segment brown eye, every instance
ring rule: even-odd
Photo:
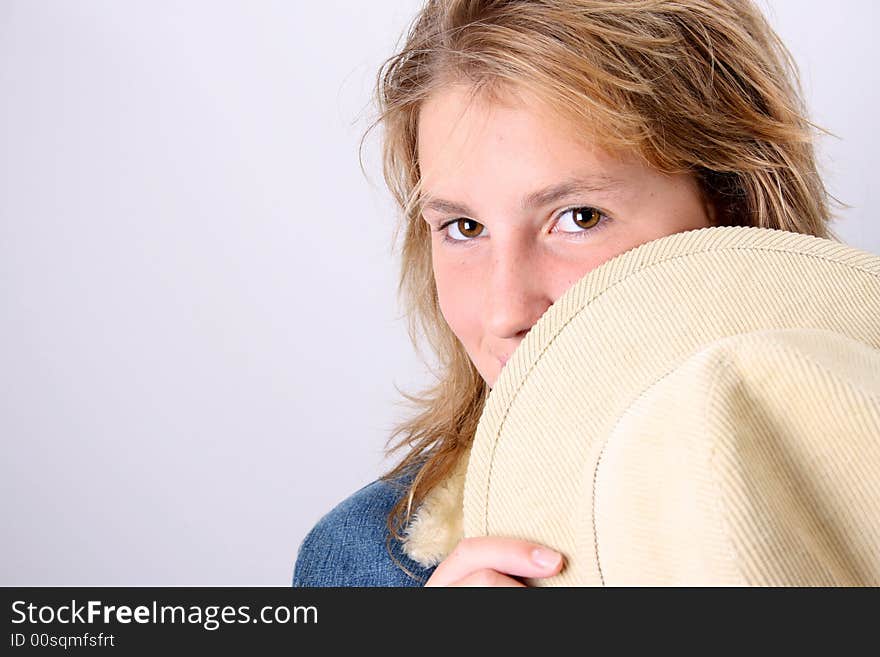
[[[601,220],[602,214],[598,209],[589,207],[571,209],[573,216],[574,223],[581,228],[588,229],[595,227]]]
[[[469,238],[477,237],[482,231],[483,225],[473,220],[467,219],[460,219],[455,222],[455,224],[459,231],[464,237]]]
[[[560,214],[555,230],[569,234],[572,238],[586,238],[593,235],[598,231],[603,230],[610,220],[601,210],[588,206],[582,206],[569,209]]]

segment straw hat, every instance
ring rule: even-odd
[[[671,235],[642,245],[603,264],[580,280],[546,311],[508,361],[486,403],[471,450],[464,483],[463,523],[464,536],[501,535],[532,540],[561,550],[567,563],[559,576],[526,582],[536,585],[880,585],[880,257],[830,240],[778,230],[746,227],[713,227]]]

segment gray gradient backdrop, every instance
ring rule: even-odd
[[[366,126],[375,74],[421,3],[416,0],[326,1],[96,1],[0,0],[0,434],[2,438],[2,585],[253,585],[289,583],[297,545],[314,522],[337,502],[381,473],[388,429],[404,414],[394,384],[411,390],[430,379],[410,345],[396,303],[396,260],[389,249],[395,213],[381,178],[377,131],[368,142],[365,180],[357,163],[357,143]],[[873,219],[879,143],[873,118],[878,102],[877,4],[871,0],[833,3],[778,0],[762,4],[799,62],[813,118],[840,137],[821,141],[821,165],[832,194],[853,206],[834,227],[852,245],[880,254],[880,230]]]

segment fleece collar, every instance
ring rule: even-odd
[[[403,550],[412,559],[424,567],[434,567],[448,555],[463,537],[463,497],[465,477],[469,455],[469,450],[461,456],[456,467],[447,478],[429,491],[404,532]]]

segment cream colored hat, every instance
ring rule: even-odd
[[[508,361],[488,399],[476,433],[464,480],[464,536],[498,535],[525,538],[562,551],[567,564],[559,576],[527,583],[538,585],[880,585],[880,257],[828,240],[778,230],[738,227],[715,227],[680,233],[649,242],[603,264],[570,288],[539,320]]]

